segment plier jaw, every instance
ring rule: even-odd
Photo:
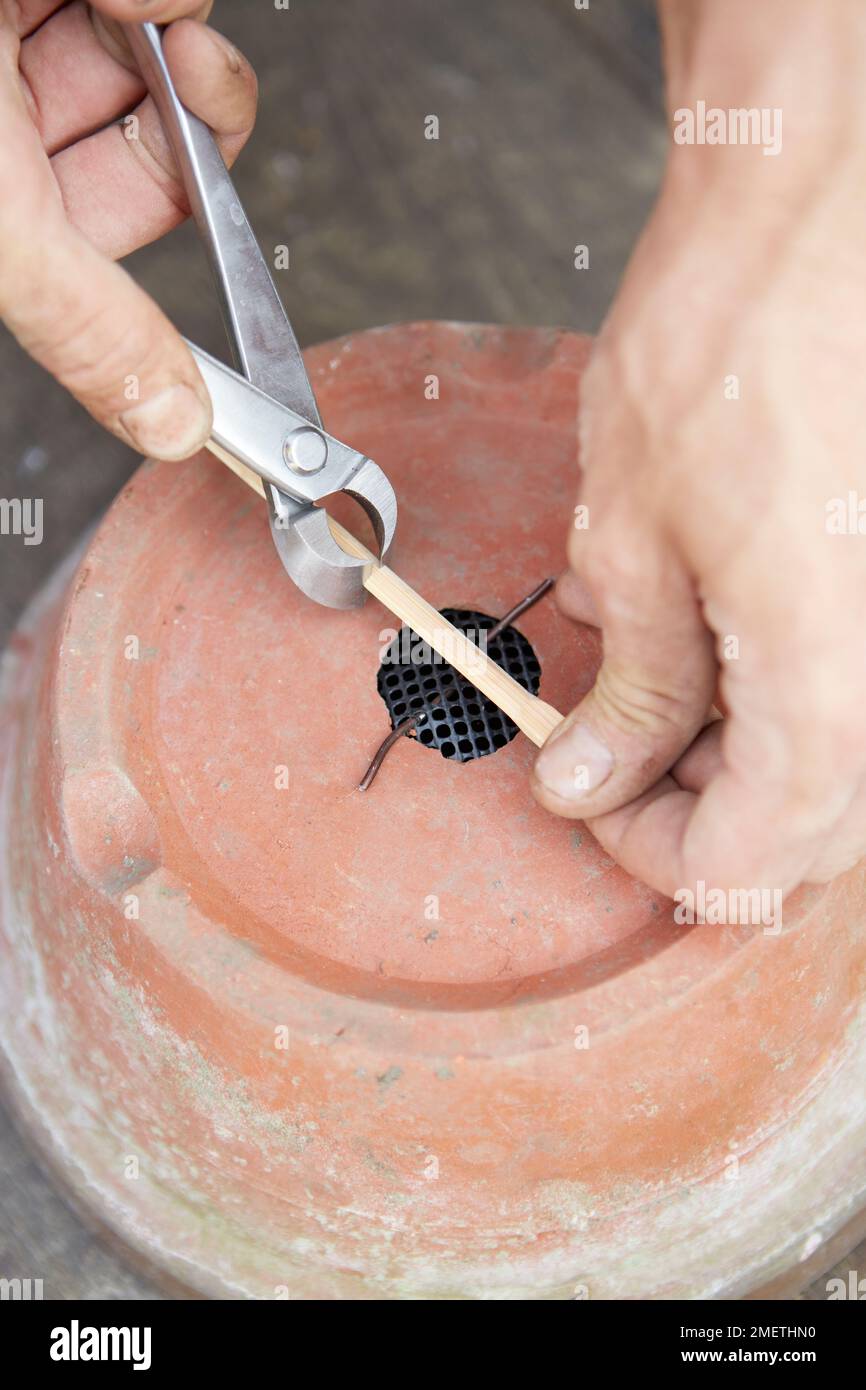
[[[288,575],[305,594],[327,607],[343,608],[359,606],[364,602],[364,563],[346,553],[332,537],[324,510],[315,504],[340,491],[354,498],[370,517],[382,562],[387,557],[396,527],[397,504],[393,488],[383,471],[369,458],[330,435],[300,414],[270,397],[247,380],[193,344],[188,344],[210,393],[213,409],[212,441],[223,451],[253,470],[263,480],[275,546]]]
[[[289,524],[282,526],[272,510],[271,528],[275,546],[286,571],[300,590],[324,606],[339,609],[358,607],[364,603],[366,592],[363,582],[368,563],[354,558],[338,546],[330,530],[326,513],[322,508],[310,506],[294,516]],[[380,557],[384,560],[385,552],[380,549]],[[369,464],[382,476],[375,464]]]
[[[126,25],[131,49],[158,110],[179,167],[192,212],[209,257],[237,372],[190,344],[214,406],[213,445],[258,474],[263,481],[275,547],[288,574],[305,595],[328,607],[349,608],[361,605],[366,597],[363,582],[368,563],[347,554],[332,536],[324,510],[315,504],[342,490],[359,502],[370,517],[379,547],[379,560],[385,559],[396,529],[396,497],[386,475],[367,457],[324,432],[312,387],[292,328],[210,129],[179,103],[163,54],[160,29],[152,23]]]

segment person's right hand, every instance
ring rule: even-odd
[[[691,108],[706,93],[723,108],[785,109],[784,144],[777,158],[738,144],[672,146],[664,187],[594,350],[581,392],[582,493],[590,526],[571,530],[571,573],[560,582],[559,599],[568,615],[602,625],[605,657],[593,689],[549,739],[535,766],[535,795],[555,813],[586,820],[605,849],[628,871],[670,896],[707,890],[786,893],[801,884],[827,882],[866,856],[866,743],[860,726],[866,704],[866,403],[862,366],[866,344],[866,209],[862,195],[866,15],[841,1],[821,8],[779,0],[683,5],[665,5],[670,107]],[[719,676],[728,718],[708,723]]]
[[[250,66],[227,41],[200,22],[212,7],[197,0],[98,0],[92,5],[51,0],[0,1],[0,315],[25,349],[65,386],[99,422],[136,449],[159,458],[186,458],[204,444],[211,426],[211,403],[190,352],[164,314],[113,260],[157,238],[187,215],[184,193],[157,114],[132,59],[118,21],[177,21],[164,33],[165,52],[180,100],[213,128],[225,160],[231,164],[251,131],[255,116],[256,79]]]

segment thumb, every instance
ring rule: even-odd
[[[534,765],[533,792],[544,807],[560,815],[581,818],[600,815],[624,806],[653,786],[690,744],[705,721],[714,696],[716,673],[712,634],[706,628],[690,577],[666,537],[651,532],[647,515],[613,526],[610,522],[596,529],[591,542],[586,532],[579,552],[573,556],[598,610],[604,641],[604,659],[592,690],[548,739]]]
[[[49,230],[35,230],[31,219],[13,238],[5,234],[0,269],[0,314],[23,347],[65,386],[100,423],[138,451],[163,459],[183,459],[200,449],[209,435],[212,416],[209,396],[188,348],[160,309],[119,266],[104,258],[81,233],[59,216],[49,218]]]

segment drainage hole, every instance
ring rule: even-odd
[[[406,717],[408,711],[418,716],[417,740],[422,746],[436,749],[444,757],[462,762],[485,756],[505,746],[516,736],[517,727],[465,677],[437,658],[415,634],[404,627],[386,651],[377,676],[377,687],[389,713],[393,728]],[[488,646],[488,654],[534,695],[540,686],[541,667],[532,646],[516,628],[510,628]],[[459,629],[473,636],[492,627],[495,620],[484,614],[469,610],[445,609],[442,614]],[[418,662],[400,662],[401,654],[410,651],[424,658]]]

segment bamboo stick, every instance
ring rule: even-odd
[[[563,716],[552,706],[527,691],[463,633],[448,621],[389,567],[380,563],[377,557],[339,523],[328,517],[330,528],[336,540],[347,553],[366,562],[363,586],[424,641],[501,709],[536,746],[542,746],[552,731],[561,723]],[[264,497],[264,486],[258,475],[211,441],[207,447],[245,483]]]

